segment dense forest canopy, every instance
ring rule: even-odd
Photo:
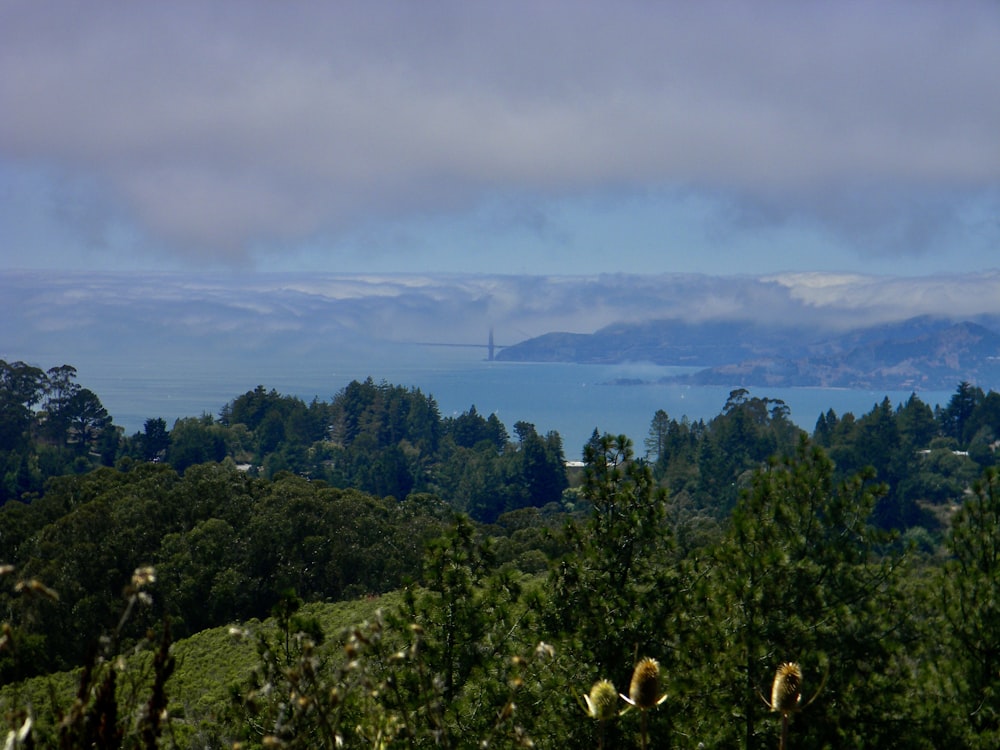
[[[466,747],[475,739],[498,747],[643,747],[774,747],[782,730],[763,699],[779,664],[794,661],[803,681],[800,711],[790,715],[790,747],[995,747],[1000,739],[1000,482],[995,466],[1000,396],[961,382],[947,406],[933,410],[914,394],[904,404],[878,403],[865,415],[822,413],[811,436],[792,424],[785,403],[735,389],[716,418],[696,422],[657,411],[638,453],[631,438],[593,432],[582,469],[566,467],[560,435],[469,411],[443,419],[432,396],[372,379],[351,383],[328,401],[303,401],[259,386],[224,405],[217,416],[147,420],[142,431],[126,437],[69,365],[46,370],[0,361],[0,441],[3,640],[0,644],[0,680],[5,684],[86,664],[77,712],[39,721],[28,733],[62,747],[157,747],[331,747],[338,746]],[[261,631],[259,669],[234,691],[235,705],[177,709],[172,735],[156,722],[133,723],[107,712],[112,656],[142,646],[149,631],[178,638],[271,616],[282,639]],[[323,633],[301,606],[377,598],[395,591],[397,604],[345,633]],[[166,646],[156,657],[150,706],[170,695]],[[638,707],[599,711],[601,680],[609,680]],[[11,692],[2,705],[15,738],[28,720]],[[644,673],[652,684],[636,687],[632,669],[645,656]],[[98,741],[86,733],[97,725],[121,728]]]
[[[141,431],[126,437],[92,391],[77,384],[75,369],[67,364],[44,371],[20,362],[0,363],[0,502],[41,496],[49,478],[114,465],[127,459],[166,463],[182,474],[190,465],[231,460],[254,476],[273,477],[284,470],[343,489],[352,488],[381,497],[401,499],[413,493],[431,493],[476,520],[489,522],[514,509],[570,502],[562,439],[556,431],[540,435],[528,421],[512,425],[513,436],[495,414],[481,415],[474,405],[458,416],[442,418],[434,398],[417,389],[369,380],[351,382],[329,401],[306,401],[258,386],[222,406],[217,417],[206,414],[180,419],[170,426],[161,418],[150,417]],[[957,499],[982,469],[993,465],[1000,426],[1000,394],[962,382],[945,407],[932,409],[915,394],[897,406],[885,399],[865,415],[820,413],[810,438],[829,453],[841,478],[871,466],[889,491],[876,510],[876,523],[885,528],[920,528],[939,538],[945,524],[941,509]],[[733,391],[717,417],[707,421],[673,417],[661,410],[652,415],[644,455],[659,482],[693,511],[718,520],[731,510],[748,473],[771,457],[793,450],[800,433],[783,401],[753,395],[742,387]]]

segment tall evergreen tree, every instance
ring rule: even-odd
[[[947,545],[953,556],[947,567],[949,574],[945,576],[946,612],[955,643],[962,708],[961,714],[969,722],[969,748],[995,748],[1000,746],[1000,476],[994,468],[988,468],[954,517]]]
[[[634,457],[631,441],[624,436],[605,435],[600,440],[599,451],[588,445],[585,454],[585,474],[581,493],[590,506],[590,516],[583,526],[571,526],[568,531],[573,552],[559,563],[553,575],[553,625],[562,632],[576,634],[576,645],[593,665],[606,674],[628,675],[632,666],[632,654],[637,644],[645,648],[661,629],[662,622],[658,620],[670,595],[666,587],[650,596],[671,544],[666,522],[666,492],[656,485],[648,466]]]
[[[838,484],[832,463],[822,450],[802,440],[794,456],[757,471],[734,511],[730,532],[718,550],[711,574],[704,579],[703,597],[710,604],[700,659],[705,664],[704,687],[715,684],[704,698],[716,702],[719,736],[709,738],[714,745],[759,748],[777,745],[778,723],[767,720],[767,710],[759,696],[767,688],[778,664],[788,661],[800,662],[814,691],[829,673],[824,692],[798,730],[802,747],[907,747],[891,717],[896,715],[902,689],[888,674],[894,655],[895,606],[892,591],[893,559],[876,554],[882,538],[868,523],[878,497],[884,490],[863,474]]]
[[[983,400],[985,396],[982,390],[966,381],[961,381],[947,406],[941,412],[940,419],[942,432],[956,440],[960,446],[965,446],[971,436],[967,434],[967,427],[977,407]]]
[[[666,411],[658,408],[652,419],[647,437],[644,442],[646,450],[646,458],[651,464],[658,465],[666,462],[666,451],[669,437],[670,425],[670,419]]]

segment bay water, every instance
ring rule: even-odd
[[[325,356],[295,356],[262,353],[234,358],[207,354],[135,358],[111,353],[74,362],[78,372],[77,381],[97,394],[116,422],[130,435],[141,430],[147,418],[165,418],[169,429],[177,418],[217,414],[226,403],[259,385],[306,400],[329,401],[351,381],[371,377],[377,382],[416,388],[436,399],[442,416],[457,415],[474,405],[480,414],[496,413],[512,435],[516,421],[532,422],[539,432],[559,431],[568,460],[579,460],[583,446],[595,430],[630,436],[640,456],[654,413],[661,408],[671,417],[709,420],[721,412],[733,387],[662,384],[656,380],[685,370],[647,364],[591,365],[486,361],[484,349],[402,344],[359,352],[332,352]],[[907,400],[911,392],[813,388],[749,388],[751,395],[783,400],[791,410],[791,420],[811,433],[819,416],[832,408],[840,417],[848,411],[859,417],[888,396],[894,407]],[[949,403],[953,391],[926,391],[917,395],[932,407]]]

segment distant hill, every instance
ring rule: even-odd
[[[649,362],[662,365],[712,366],[721,365],[767,353],[775,355],[799,348],[800,330],[760,325],[746,320],[732,321],[690,322],[678,318],[637,323],[618,323],[603,328],[592,334],[548,333],[506,348],[498,352],[497,359],[508,361],[571,362],[586,364],[610,364],[626,362]]]
[[[303,365],[340,373],[347,364],[392,361],[398,346],[430,343],[480,347],[485,358],[488,332],[495,329],[498,360],[595,363],[647,362],[703,369],[689,380],[716,383],[868,386],[874,384],[908,387],[944,385],[951,391],[957,378],[1000,387],[991,333],[1000,332],[1000,269],[970,275],[915,278],[806,273],[759,277],[671,274],[544,277],[523,275],[258,274],[210,273],[205,274],[50,272],[0,269],[0,360],[40,363],[71,362],[83,372],[114,360],[117,377],[129,382],[166,360],[211,365],[216,372],[296,371]],[[986,330],[955,328],[965,322]]]
[[[664,380],[702,385],[869,388],[898,390],[947,389],[964,380],[986,387],[1000,385],[1000,322],[994,319],[954,322],[940,317],[922,316],[895,323],[855,329],[835,336],[817,334],[806,326],[753,324],[743,321],[698,323],[673,320],[611,325],[591,334],[546,334],[500,351],[498,358],[510,361],[558,361],[607,364],[634,361],[703,367],[700,371]]]

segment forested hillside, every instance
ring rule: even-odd
[[[923,315],[890,323],[860,325],[849,330],[832,331],[795,312],[771,324],[741,317],[695,321],[677,318],[613,324],[592,333],[547,333],[502,349],[497,358],[507,361],[601,363],[646,362],[702,368],[692,373],[664,376],[660,382],[681,382],[689,384],[758,387],[834,387],[865,390],[947,389],[957,381],[997,382],[1000,371],[996,352],[1000,351],[1000,321],[994,316],[982,315],[973,320],[955,320],[948,316]]]
[[[0,461],[3,468],[0,676],[9,747],[469,747],[777,747],[787,717],[788,747],[993,748],[1000,737],[1000,491],[993,450],[1000,427],[1000,395],[961,383],[947,406],[934,412],[915,395],[902,405],[883,401],[865,415],[824,413],[809,436],[791,423],[784,403],[736,389],[713,420],[693,422],[657,411],[638,455],[630,438],[594,433],[581,471],[565,467],[560,437],[519,421],[511,433],[493,414],[441,418],[431,395],[370,380],[351,383],[330,401],[306,403],[261,387],[232,399],[218,413],[166,423],[151,417],[142,432],[122,436],[95,394],[77,385],[69,365],[47,371],[1,362]],[[212,667],[174,661],[168,643],[222,626],[257,645],[256,668],[218,688],[219,700],[181,692],[193,669],[212,674]],[[364,622],[324,631],[317,606],[356,599],[374,603]],[[50,691],[45,707],[25,678],[78,667],[76,695]],[[770,692],[777,668],[793,661],[802,685]],[[221,638],[214,659],[240,647]]]
[[[330,403],[314,400],[308,404],[260,386],[222,406],[218,417],[205,414],[177,420],[171,428],[160,418],[148,418],[141,433],[124,437],[94,393],[75,382],[75,369],[67,365],[45,371],[20,363],[0,363],[0,384],[3,401],[0,411],[0,502],[40,495],[48,478],[131,460],[166,463],[182,474],[192,465],[230,460],[251,475],[273,477],[284,470],[340,488],[353,488],[379,496],[402,499],[413,493],[431,492],[479,520],[491,521],[504,512],[558,501],[567,484],[562,443],[558,433],[539,434],[530,422],[515,423],[513,440],[496,416],[482,417],[473,406],[457,417],[441,418],[434,398],[414,389],[369,380],[349,383]]]

